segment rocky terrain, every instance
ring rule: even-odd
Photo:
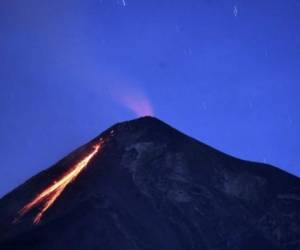
[[[122,250],[175,250],[198,249],[205,250],[272,249],[300,250],[300,179],[274,167],[268,165],[240,160],[218,151],[183,134],[156,118],[145,117],[115,125],[87,144],[76,150],[53,166],[33,177],[0,200],[0,250],[7,250]],[[71,165],[81,157],[90,146],[101,138],[105,141],[103,148],[89,163],[87,168],[62,192],[53,205],[45,213],[39,224],[33,224],[33,218],[42,209],[38,205],[16,221],[19,211],[39,193],[67,171]]]

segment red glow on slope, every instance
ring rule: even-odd
[[[56,200],[70,183],[76,179],[81,172],[85,169],[92,158],[98,153],[101,148],[103,142],[100,142],[92,147],[91,151],[88,155],[84,157],[77,163],[66,172],[61,178],[57,180],[51,185],[45,189],[39,194],[29,203],[22,208],[19,212],[19,217],[21,217],[34,207],[41,205],[42,207],[39,213],[35,217],[33,221],[36,225],[40,222],[45,212],[53,205]],[[18,218],[14,221],[16,221],[20,218]]]

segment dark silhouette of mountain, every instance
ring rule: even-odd
[[[33,177],[0,200],[0,250],[29,250],[136,250],[179,250],[194,249],[209,250],[261,249],[268,250],[279,249],[300,250],[300,179],[274,167],[268,165],[240,160],[218,151],[179,132],[156,118],[145,117],[115,125],[50,168]],[[38,224],[33,223],[34,218],[44,207],[49,197],[21,215],[20,211],[46,188],[52,185],[91,150],[92,145],[98,142],[101,137],[104,141],[102,149],[89,161],[87,166],[61,193],[55,202],[46,211]]]

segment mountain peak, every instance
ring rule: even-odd
[[[170,128],[170,126],[161,120],[155,117],[151,116],[144,116],[135,119],[118,123],[112,126],[112,129],[119,129],[124,127],[126,128],[130,127],[134,129],[140,129],[151,128],[149,129],[166,128],[166,127]]]
[[[101,248],[108,250],[121,249],[139,249],[143,250],[158,249],[216,249],[220,250],[239,249],[300,249],[300,217],[298,212],[300,208],[300,182],[298,178],[272,167],[261,164],[239,160],[222,153],[183,134],[157,118],[147,116],[114,125],[90,142],[76,150],[53,166],[35,176],[0,200],[0,248],[4,250],[13,249],[31,250],[36,249],[42,250],[55,249],[95,250]]]

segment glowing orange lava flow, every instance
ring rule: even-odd
[[[64,190],[72,181],[76,179],[78,175],[82,172],[82,170],[86,168],[91,159],[96,155],[102,146],[102,141],[98,144],[94,145],[91,152],[76,164],[58,180],[54,182],[54,184],[48,187],[29,203],[25,206],[19,211],[19,218],[25,214],[30,210],[38,205],[43,204],[42,208],[39,213],[35,217],[33,221],[35,225],[40,222],[43,215],[54,203]]]

